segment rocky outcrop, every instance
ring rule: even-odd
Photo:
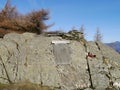
[[[84,33],[81,32],[77,30],[72,30],[68,32],[67,33],[58,31],[46,32],[43,34],[48,37],[49,37],[53,36],[51,37],[55,36],[58,36],[64,38],[62,39],[70,40],[74,40],[83,42],[87,40],[84,39]]]
[[[37,35],[30,33],[18,34],[14,33],[10,33],[10,34],[5,35],[3,39],[0,39],[0,82],[3,83],[15,83],[23,81],[29,81],[33,83],[40,84],[45,86],[49,86],[57,90],[70,90],[77,89],[77,90],[81,89],[90,90],[94,88],[96,90],[105,90],[106,87],[109,90],[109,88],[119,88],[120,86],[120,55],[111,48],[101,43],[97,42],[85,42],[83,45],[83,42],[79,42],[74,40],[70,40],[70,43],[59,43],[59,41],[64,41],[66,40],[61,38],[63,37],[56,37],[58,36],[50,37],[46,37],[42,35]],[[89,52],[96,55],[96,57],[87,57],[87,56],[88,51]],[[52,41],[56,41],[58,43],[52,43]]]
[[[62,38],[70,40],[75,40],[79,41],[84,39],[84,37],[83,33],[78,31],[79,30],[72,30],[67,33],[63,33]]]

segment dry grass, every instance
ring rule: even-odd
[[[0,90],[55,90],[50,88],[51,87],[46,86],[42,86],[37,84],[33,84],[28,82],[20,82],[22,83],[10,84],[0,84]]]

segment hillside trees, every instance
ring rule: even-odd
[[[20,33],[25,32],[31,32],[35,33],[40,34],[46,29],[49,27],[50,27],[50,25],[46,25],[45,22],[45,21],[49,19],[49,12],[47,10],[43,9],[37,10],[38,11],[33,11],[27,14],[23,15],[18,12],[15,6],[13,6],[10,4],[10,0],[8,0],[6,4],[2,10],[0,12],[0,31],[3,30],[1,31],[5,34],[9,32],[14,32],[12,31]]]
[[[84,34],[85,32],[85,30],[84,25],[81,25],[80,30],[80,32]]]
[[[97,29],[94,37],[94,41],[97,41],[102,42],[102,39],[103,37],[98,27]]]

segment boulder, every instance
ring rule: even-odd
[[[32,83],[39,84],[45,86],[49,86],[57,90],[66,90],[81,89],[90,90],[94,88],[97,90],[103,90],[108,87],[111,86],[110,83],[113,82],[113,86],[117,86],[115,87],[119,88],[118,84],[120,83],[120,55],[112,49],[109,47],[99,42],[86,42],[86,46],[85,46],[80,42],[76,40],[69,40],[70,43],[52,43],[52,41],[64,41],[66,40],[61,37],[57,36],[51,37],[46,37],[42,35],[38,35],[31,33],[18,34],[14,33],[10,33],[10,34],[5,35],[3,39],[0,39],[0,83],[16,83],[21,82],[28,81]],[[95,59],[90,57],[86,58],[88,52],[92,52],[91,53],[96,55]]]

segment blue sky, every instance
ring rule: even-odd
[[[87,40],[93,40],[97,27],[99,27],[100,30],[103,35],[103,42],[107,42],[120,41],[120,37],[119,39],[120,33],[120,0],[11,0],[11,3],[17,7],[18,11],[19,11],[24,14],[29,12],[32,10],[37,10],[43,8],[48,9],[50,12],[50,20],[47,22],[48,24],[55,23],[55,25],[48,29],[51,30],[57,30],[61,29],[64,31],[69,31],[72,27],[76,27],[76,29],[78,29],[82,26],[80,25],[84,25],[85,29],[86,36]],[[0,8],[2,8],[5,4],[6,0],[0,0]]]

